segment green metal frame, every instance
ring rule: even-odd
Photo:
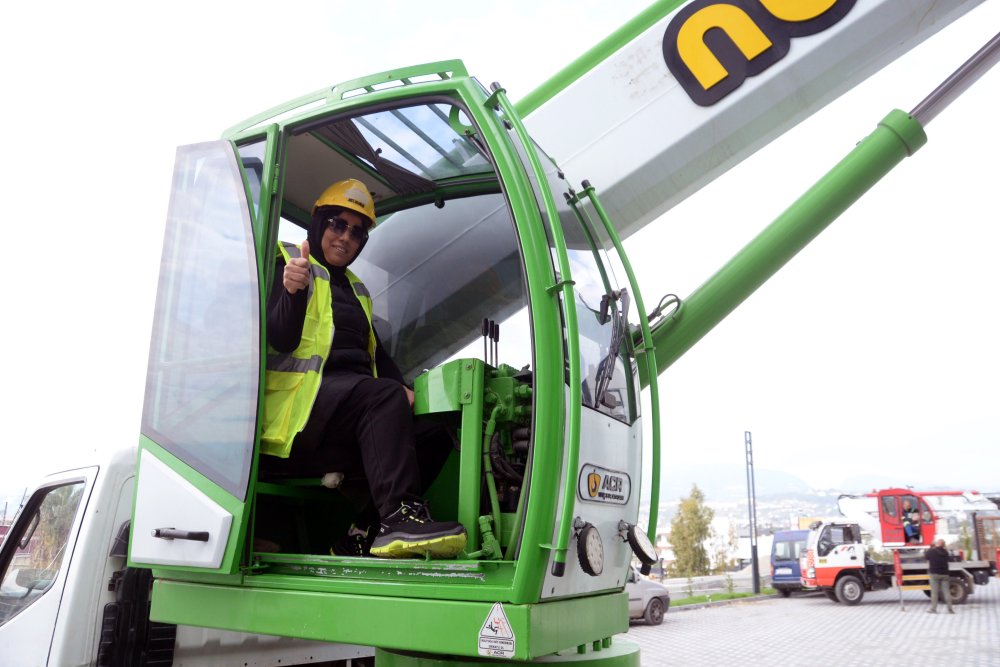
[[[616,250],[624,268],[635,300],[639,316],[641,341],[633,341],[637,355],[642,355],[650,379],[649,384],[652,433],[651,469],[651,482],[647,536],[655,544],[660,485],[661,444],[658,380],[658,375],[654,372],[657,367],[656,360],[656,351],[650,326],[638,282],[617,231],[598,198],[595,189],[588,181],[583,182],[584,194],[591,202]]]
[[[223,132],[223,137],[234,138],[257,131],[259,127],[269,121],[284,125],[287,118],[296,118],[311,115],[318,111],[327,111],[341,102],[363,97],[362,95],[344,97],[348,93],[362,91],[367,93],[390,92],[394,89],[383,87],[395,83],[400,87],[435,83],[424,79],[435,72],[441,82],[453,77],[460,78],[468,78],[468,73],[463,63],[458,59],[438,62],[416,65],[374,74],[345,82],[301,96],[283,104],[268,109],[232,126]],[[412,94],[412,89],[407,94]]]
[[[270,218],[269,226],[255,220],[256,248],[261,285],[267,285],[279,212],[277,208],[284,175],[272,167],[281,150],[282,126],[304,122],[321,115],[414,98],[413,94],[450,97],[461,103],[495,155],[500,187],[507,190],[516,230],[524,245],[523,257],[529,285],[552,285],[555,280],[547,243],[530,184],[511,145],[481,86],[465,76],[462,64],[448,61],[443,68],[457,74],[451,78],[374,91],[375,84],[392,78],[388,72],[344,84],[309,95],[255,116],[225,132],[229,140],[242,142],[268,136],[267,163],[262,181],[260,221]],[[543,491],[562,464],[562,420],[539,420],[534,426],[535,438],[547,445],[535,449],[530,482],[539,487],[524,493],[539,498],[515,522],[522,535],[517,562],[496,563],[474,582],[449,588],[448,597],[527,603],[539,600],[543,570],[555,512],[554,503]],[[528,289],[534,340],[536,401],[538,409],[549,415],[564,413],[562,325],[558,304],[544,288]],[[463,458],[460,497],[478,499],[481,465],[484,368],[474,365],[470,404],[462,406],[464,448],[476,455]],[[303,563],[283,563],[283,567],[315,572],[315,579],[295,584],[328,592],[339,588],[336,582],[319,572],[332,566]],[[471,501],[462,503],[460,520],[468,527],[472,545],[478,542],[479,516]],[[441,62],[399,70],[399,77],[406,79],[442,69]],[[224,573],[198,573],[198,581],[211,581],[214,576],[228,582],[237,565],[234,557]],[[250,562],[248,555],[244,560],[247,576],[257,581],[268,576],[260,573],[259,565],[269,560]],[[465,185],[458,186],[465,193],[485,189],[496,192],[497,184]],[[361,89],[366,93],[344,99],[341,91]],[[416,588],[407,592],[403,586],[402,595],[425,595],[427,590]],[[250,541],[241,534],[238,545],[229,544],[230,551]],[[283,115],[287,118],[267,126],[261,125]],[[344,583],[345,590],[357,586],[357,581]],[[260,298],[263,307],[266,289],[262,286]],[[380,566],[387,569],[397,564],[382,562]],[[311,106],[308,110],[296,115],[296,110]]]
[[[239,518],[241,531],[227,546],[225,566],[216,572],[183,568],[154,568],[156,583],[152,616],[156,620],[384,646],[386,619],[397,619],[397,627],[461,617],[459,627],[479,631],[490,607],[498,601],[509,608],[525,643],[517,648],[519,659],[606,640],[627,628],[627,602],[623,593],[605,593],[541,603],[541,587],[549,561],[564,565],[572,530],[578,460],[581,381],[574,293],[562,229],[537,153],[514,109],[501,90],[491,96],[454,61],[376,75],[314,93],[258,115],[227,130],[225,137],[234,143],[267,138],[258,217],[253,222],[263,313],[270,276],[281,203],[282,143],[286,126],[302,124],[326,115],[408,100],[449,97],[464,109],[491,152],[498,178],[491,182],[456,184],[447,195],[504,190],[520,243],[527,284],[533,349],[532,387],[513,381],[513,369],[489,370],[480,360],[458,360],[417,377],[416,412],[459,411],[461,424],[457,513],[469,532],[469,551],[458,561],[391,561],[302,554],[253,553],[246,519],[258,492],[293,498],[316,491],[257,484],[255,454],[247,503],[237,505],[180,461],[171,461],[171,466]],[[534,443],[515,514],[502,513],[494,502],[484,523],[479,508],[481,474],[490,461],[484,455],[490,422],[531,422]],[[459,653],[469,649],[446,624],[403,635],[406,642],[392,646]],[[409,83],[443,67],[455,75],[449,78]],[[567,486],[560,515],[552,488],[560,482]],[[327,622],[303,631],[303,617],[327,618]],[[523,143],[529,163],[527,172],[514,143]],[[391,210],[412,202],[401,197],[384,203]],[[401,85],[379,90],[379,83],[399,80]],[[490,529],[496,541],[483,540],[483,528]],[[557,280],[551,253],[555,252],[561,280]],[[554,524],[559,526],[557,545],[551,545]]]
[[[575,667],[639,667],[640,663],[639,645],[629,641],[616,637],[593,642],[589,645],[581,645],[574,651],[562,651],[556,654],[546,656],[538,661],[547,665],[560,664],[571,664]],[[493,664],[524,664],[520,661],[491,658],[479,658],[468,660],[452,656],[434,655],[423,653],[391,651],[384,649],[375,649],[375,663],[381,667],[481,667],[484,663]]]
[[[151,617],[164,622],[328,641],[332,635],[354,644],[441,654],[474,656],[478,654],[477,639],[494,603],[423,598],[403,599],[387,594],[321,595],[297,589],[267,589],[258,587],[216,586],[168,580],[155,580],[153,589]],[[525,605],[503,604],[515,640],[514,660],[526,661],[570,648],[604,641],[628,629],[627,593],[617,592],[597,596]]]
[[[485,367],[482,361],[475,359],[461,359],[441,365],[416,378],[414,413],[419,414],[453,411],[461,412],[460,430],[461,434],[459,467],[458,510],[457,519],[466,527],[470,549],[479,544],[479,506],[481,470],[481,447],[480,434],[482,429],[483,413]]]
[[[499,105],[522,144],[544,203],[549,232],[552,238],[559,270],[559,279],[548,289],[554,296],[560,294],[564,317],[569,390],[568,407],[568,428],[565,441],[566,456],[561,515],[553,557],[552,573],[560,577],[564,573],[569,541],[573,532],[573,519],[576,495],[576,478],[579,466],[580,420],[582,393],[578,328],[572,275],[565,241],[556,206],[547,187],[545,173],[533,143],[517,113],[508,99],[503,88],[496,87],[490,99]]]
[[[624,46],[685,3],[688,0],[657,0],[608,36],[533,90],[516,104],[516,110],[523,117],[527,116]]]
[[[563,464],[564,427],[566,411],[565,374],[563,356],[563,323],[558,303],[544,287],[555,285],[556,278],[540,211],[536,204],[535,191],[521,165],[518,153],[502,129],[491,99],[484,99],[477,110],[489,115],[492,121],[485,123],[476,118],[495,157],[496,166],[506,191],[519,238],[527,281],[532,333],[533,355],[534,407],[532,423],[533,446],[530,470],[526,481],[527,495],[522,491],[521,501],[530,500],[525,507],[516,571],[510,596],[514,604],[539,601],[541,587],[550,553],[551,532],[556,510],[556,498],[551,492],[552,480],[557,479]],[[476,85],[479,95],[483,90]]]

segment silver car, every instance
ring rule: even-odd
[[[661,584],[642,577],[634,567],[630,567],[627,576],[625,589],[629,599],[629,612],[630,620],[644,619],[648,625],[659,625],[670,604],[670,597],[668,589]]]

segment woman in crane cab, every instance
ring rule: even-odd
[[[315,202],[306,240],[300,246],[280,242],[275,277],[267,307],[268,352],[262,453],[286,459],[292,469],[363,471],[371,498],[367,514],[334,548],[334,553],[392,558],[423,556],[454,557],[466,546],[466,534],[461,523],[433,521],[421,494],[439,470],[449,450],[439,442],[419,448],[412,411],[413,394],[372,328],[372,300],[363,283],[348,268],[364,248],[375,222],[374,202],[366,185],[350,178],[330,185]]]

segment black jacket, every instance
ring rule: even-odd
[[[943,547],[930,547],[925,552],[925,557],[928,562],[929,573],[932,574],[944,575],[949,573],[949,552]]]

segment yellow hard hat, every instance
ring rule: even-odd
[[[336,206],[355,211],[368,219],[369,230],[375,226],[375,212],[373,199],[368,189],[361,181],[354,179],[346,179],[335,183],[326,188],[314,204],[313,215],[320,206]]]

